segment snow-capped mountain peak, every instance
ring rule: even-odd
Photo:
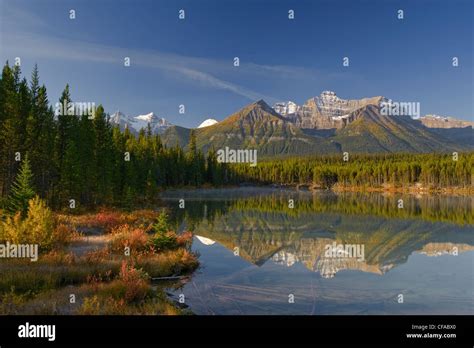
[[[273,108],[278,113],[284,117],[289,121],[294,123],[297,127],[315,129],[326,129],[341,128],[353,121],[350,116],[352,112],[369,104],[377,105],[386,98],[381,97],[377,97],[349,100],[339,98],[334,91],[325,90],[319,95],[311,98],[302,105],[298,105],[290,101],[275,104]]]
[[[173,125],[164,118],[159,117],[152,112],[145,114],[138,115],[134,117],[128,116],[117,110],[117,112],[111,115],[109,121],[113,124],[119,125],[120,128],[123,129],[127,128],[134,132],[138,133],[141,129],[146,129],[150,126],[153,134],[161,134],[169,127]]]
[[[208,119],[207,119],[201,123],[198,127],[198,128],[202,128],[211,126],[218,123],[218,121],[214,119],[210,118]]]
[[[466,120],[458,119],[448,116],[442,116],[433,114],[429,114],[419,118],[422,124],[430,128],[461,128],[470,127],[474,128],[474,122]]]
[[[134,118],[138,120],[142,120],[144,121],[151,122],[158,117],[152,112],[150,112],[150,113],[142,115],[135,116]]]
[[[123,113],[119,111],[118,111],[111,115],[110,116],[110,122],[119,124],[118,123],[122,120],[127,119],[127,116]]]
[[[297,104],[291,101],[287,101],[289,102],[282,102],[276,103],[273,107],[274,110],[278,113],[284,116],[294,114],[301,108]]]

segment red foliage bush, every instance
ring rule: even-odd
[[[149,278],[147,274],[141,270],[137,269],[123,261],[122,264],[119,276],[119,279],[124,283],[125,289],[124,299],[127,303],[136,302],[142,301],[150,292]]]
[[[113,228],[117,226],[121,223],[122,219],[122,218],[121,214],[117,212],[112,212],[104,211],[96,214],[90,221],[90,225],[103,228],[106,232],[108,232]]]
[[[191,245],[193,237],[193,233],[188,231],[186,231],[176,237],[177,243],[179,247],[188,247]]]

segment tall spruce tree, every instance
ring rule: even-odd
[[[111,128],[104,110],[103,106],[99,105],[96,110],[93,125],[95,137],[94,147],[95,146],[94,154],[95,160],[95,166],[94,170],[96,178],[96,203],[110,202],[112,199],[111,179],[113,170],[113,157],[111,151],[111,146],[113,145]]]
[[[26,154],[22,162],[17,176],[12,186],[8,204],[9,211],[12,213],[20,212],[24,216],[26,215],[28,208],[28,201],[35,196],[35,192],[33,188],[33,174],[31,169],[29,160]]]
[[[10,67],[7,62],[3,69],[0,87],[0,183],[0,194],[4,196],[8,195],[9,189],[14,179],[15,174],[18,168],[18,163],[15,159],[16,155],[21,154],[24,149],[24,118],[20,111],[27,107],[28,101],[28,91],[23,84],[20,93],[20,69],[18,66]]]

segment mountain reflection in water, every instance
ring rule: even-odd
[[[432,314],[440,313],[473,314],[473,280],[474,242],[473,197],[427,196],[418,197],[395,195],[347,193],[343,194],[299,192],[291,190],[252,188],[182,191],[167,191],[162,197],[172,210],[173,222],[179,230],[192,230],[196,236],[193,248],[199,252],[202,266],[189,283],[175,293],[185,293],[187,303],[196,314]],[[360,246],[364,253],[363,258],[327,255],[327,250],[339,245]],[[178,209],[178,201],[185,198],[186,209]],[[403,199],[404,209],[398,209],[398,199]],[[295,297],[294,304],[288,301],[290,294]],[[294,200],[294,208],[289,207],[289,199]],[[404,299],[403,303],[397,302],[401,293]]]

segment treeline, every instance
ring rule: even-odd
[[[319,186],[323,188],[330,188],[337,184],[343,186],[382,187],[387,184],[396,187],[419,184],[428,187],[436,188],[457,187],[472,188],[473,178],[474,152],[468,153],[458,153],[457,158],[450,154],[398,154],[376,155],[352,155],[347,161],[343,161],[343,156],[312,157],[280,159],[276,160],[260,161],[257,166],[240,165],[233,167],[234,172],[244,181],[271,184],[269,183],[286,184],[307,184]]]
[[[199,186],[204,184],[219,185],[229,183],[233,178],[226,165],[217,162],[216,155],[213,150],[205,156],[196,146],[194,135],[187,152],[179,147],[167,148],[162,144],[159,135],[152,135],[150,129],[141,131],[137,136],[128,130],[122,131],[116,126],[111,126],[102,106],[98,106],[93,117],[88,114],[77,115],[66,112],[56,115],[53,105],[49,102],[46,87],[40,84],[38,69],[35,65],[30,82],[21,77],[21,72],[19,66],[9,66],[8,61],[3,69],[0,84],[0,196],[4,206],[12,192],[13,184],[22,163],[28,163],[32,173],[32,186],[35,192],[47,200],[48,204],[57,209],[70,204],[70,200],[74,199],[77,205],[93,206],[103,204],[130,204],[137,200],[154,198],[159,188],[170,186],[181,186],[186,185]],[[59,100],[62,105],[74,105],[67,84]]]
[[[288,200],[291,196],[287,194],[278,194],[266,196],[252,197],[234,201],[226,210],[234,210],[243,211],[250,215],[252,210],[264,214],[284,213],[284,216],[299,217],[303,214],[336,214],[365,216],[379,216],[387,218],[420,219],[432,222],[444,222],[465,225],[474,223],[474,216],[472,212],[474,200],[472,196],[457,196],[425,195],[418,197],[411,195],[383,195],[371,193],[345,192],[337,194],[306,195],[291,197],[296,199],[293,209],[289,207]],[[403,199],[403,209],[399,209],[399,199]],[[213,212],[208,209],[207,212],[211,217]]]
[[[131,205],[136,201],[153,200],[159,190],[167,187],[211,185],[215,186],[248,182],[263,184],[309,184],[327,188],[337,185],[379,187],[387,184],[398,186],[417,184],[435,187],[472,187],[474,153],[460,153],[456,162],[451,155],[428,154],[352,155],[346,163],[341,156],[313,157],[300,157],[260,161],[256,167],[251,167],[247,164],[219,164],[214,149],[205,154],[197,148],[194,133],[185,152],[180,146],[168,147],[163,145],[158,135],[153,135],[150,129],[140,131],[138,135],[111,125],[102,106],[98,106],[92,118],[89,114],[78,115],[65,112],[56,115],[48,97],[46,87],[40,84],[36,65],[29,83],[22,75],[19,66],[9,66],[8,61],[1,72],[0,87],[0,201],[4,208],[15,187],[15,183],[21,165],[29,164],[25,172],[31,171],[31,188],[56,209],[69,205],[72,198],[77,205],[89,206],[102,205]],[[68,84],[59,99],[61,106],[73,103]],[[22,179],[20,196],[28,193],[30,180],[26,174]],[[20,205],[26,201],[20,198]]]
[[[387,218],[412,219],[419,219],[432,222],[443,222],[461,225],[474,224],[474,213],[473,215],[474,196],[454,195],[450,196],[436,195],[421,195],[421,196],[397,194],[391,195],[382,195],[377,193],[357,192],[350,192],[314,194],[303,191],[281,190],[273,191],[269,194],[264,194],[237,198],[230,196],[221,200],[205,200],[205,204],[201,201],[191,201],[186,204],[186,209],[172,208],[173,226],[180,226],[184,220],[191,231],[205,219],[212,224],[226,215],[232,216],[236,211],[256,221],[263,220],[278,214],[288,219],[297,219],[316,214],[354,215],[377,216]],[[403,210],[399,206],[399,199],[403,199]],[[294,199],[294,204],[290,207],[289,198]]]

